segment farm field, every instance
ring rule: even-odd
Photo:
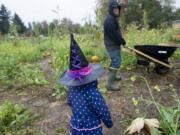
[[[11,135],[24,135],[28,134],[37,135],[69,135],[69,117],[71,112],[66,102],[67,89],[60,85],[59,81],[59,77],[68,66],[69,50],[70,41],[68,33],[66,35],[58,37],[54,36],[41,38],[33,37],[27,38],[17,37],[15,38],[1,37],[0,42],[0,119],[4,119],[4,124],[0,129],[0,134]],[[103,43],[103,36],[101,32],[94,31],[97,33],[81,35],[75,34],[75,37],[90,62],[92,56],[98,56],[102,65],[106,68],[106,74],[99,80],[100,84],[99,87],[101,92],[105,98],[111,111],[114,122],[114,126],[112,129],[108,130],[104,128],[104,135],[122,135],[133,119],[138,117],[151,118],[157,118],[161,124],[161,130],[167,134],[174,133],[173,135],[180,135],[180,122],[179,118],[180,104],[180,53],[179,48],[170,59],[170,63],[175,67],[170,70],[168,74],[160,75],[156,74],[153,68],[154,64],[151,62],[150,69],[150,73],[148,73],[144,67],[138,66],[136,64],[136,56],[128,53],[123,47],[122,52],[122,67],[120,72],[122,76],[121,87],[121,91],[113,93],[106,90],[105,85],[107,79],[109,59],[107,57]],[[127,45],[131,47],[135,45],[174,45],[178,46],[180,41],[173,39],[176,32],[172,29],[158,30],[153,29],[151,30],[138,30],[136,26],[132,24],[124,34],[127,41]],[[148,134],[145,130],[140,133],[145,135]],[[13,117],[17,115],[19,119]],[[17,124],[13,127],[13,122]]]

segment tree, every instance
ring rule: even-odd
[[[18,36],[18,32],[17,29],[18,31],[17,25],[16,25],[12,23],[10,26],[10,27],[9,31],[10,35],[15,36],[15,37]]]
[[[158,0],[150,0],[152,1],[143,0],[142,3],[141,11],[142,10],[145,12],[147,12],[147,16],[148,24],[150,28],[156,28],[161,25],[162,21],[162,9],[161,2]]]
[[[52,22],[49,24],[48,35],[51,35],[52,36],[56,27],[56,25]]]
[[[33,31],[32,24],[31,22],[28,22],[28,27],[26,29],[25,36],[28,37],[32,36],[33,35]]]
[[[10,13],[4,5],[1,5],[0,10],[0,33],[5,34],[7,34],[9,31],[10,25],[9,21],[10,15]]]
[[[97,0],[95,12],[96,16],[96,23],[98,27],[102,27],[104,21],[106,16],[107,16],[108,12],[109,4],[109,2],[113,0]],[[118,1],[120,3],[126,5],[124,4],[128,4],[128,0],[115,0]]]
[[[75,33],[79,33],[81,30],[81,25],[77,23],[75,24],[72,22],[73,21],[67,18],[63,18],[60,24],[61,33],[63,33],[63,34],[72,32]]]
[[[180,19],[180,8],[179,8],[175,11],[174,20]]]
[[[49,24],[45,21],[44,20],[41,24],[42,32],[42,34],[47,36],[48,34],[48,30]]]
[[[103,25],[103,21],[104,21],[106,16],[108,13],[108,8],[109,0],[98,0],[96,6],[95,12],[96,16],[96,22],[99,27],[101,27]]]
[[[25,33],[26,29],[26,28],[20,17],[15,13],[13,18],[12,21],[13,25],[15,25],[17,29],[17,31],[20,35],[21,34]]]
[[[127,11],[124,16],[127,24],[134,22],[136,22],[141,25],[144,26],[144,23],[148,23],[149,27],[152,28],[157,28],[161,26],[161,25],[166,23],[167,24],[171,24],[174,15],[173,11],[174,7],[173,6],[174,0],[132,0],[130,1],[128,6]],[[142,20],[143,17],[143,22]],[[146,26],[147,28],[147,25]]]
[[[174,8],[173,6],[174,0],[124,0],[123,4],[124,3],[128,4],[126,10],[121,18],[121,22],[126,26],[134,22],[138,25],[148,28],[157,28],[161,26],[163,24],[171,24],[173,18],[179,18],[174,16],[178,16],[178,12],[176,13],[174,13]],[[103,22],[108,11],[108,6],[109,0],[98,0],[97,7],[95,11],[96,15],[96,21],[98,25],[102,27]]]
[[[175,7],[173,6],[174,2],[174,0],[161,0],[162,10],[162,22],[166,24],[171,25],[173,20],[175,16],[174,11]]]
[[[143,24],[143,15],[142,4],[142,0],[131,0],[133,1],[129,1],[128,7],[125,13],[124,14],[124,20],[126,25],[132,23],[132,22],[136,22],[138,25]]]
[[[30,31],[32,31],[32,25],[29,21],[28,26],[28,28],[26,28]]]
[[[42,28],[41,23],[33,23],[33,29],[36,37],[37,35],[37,37],[42,34]]]
[[[143,24],[144,28],[148,29],[149,27],[149,21],[147,15],[147,11],[145,9],[143,12]]]
[[[74,33],[78,33],[82,32],[82,28],[80,24],[78,23],[74,24],[72,26],[72,32]]]

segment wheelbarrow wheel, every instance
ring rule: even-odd
[[[155,72],[158,74],[167,74],[168,73],[170,69],[164,66],[157,64],[156,64],[155,68]],[[167,59],[166,61],[163,61],[168,64],[169,63]]]

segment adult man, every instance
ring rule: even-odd
[[[118,68],[119,70],[121,63],[121,45],[126,45],[126,42],[122,36],[121,31],[121,30],[120,26],[118,22],[118,18],[120,17],[121,13],[121,6],[117,1],[113,0],[112,0],[109,5],[109,13],[106,18],[104,24],[104,41],[106,49],[111,60],[111,62],[109,70],[109,75],[107,85],[107,89],[109,90],[116,91],[120,90],[120,87],[115,85],[115,81],[120,80],[121,80],[121,77],[116,75],[117,71]]]

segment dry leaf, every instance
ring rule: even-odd
[[[144,118],[138,118],[133,121],[132,122],[130,126],[129,126],[125,132],[125,133],[128,132],[130,132],[127,134],[132,134],[136,132],[140,133],[141,129],[145,128],[144,127]]]
[[[153,128],[159,128],[160,124],[158,120],[156,119],[145,119],[144,121],[145,125],[147,125],[150,129]]]
[[[132,122],[130,126],[128,127],[124,133],[127,133],[128,131],[128,134],[132,134],[138,132],[139,134],[142,128],[143,130],[144,126],[146,130],[147,128],[147,132],[148,130],[150,134],[150,130],[153,128],[159,128],[160,123],[159,122],[157,119],[150,119],[138,118],[133,121]]]

